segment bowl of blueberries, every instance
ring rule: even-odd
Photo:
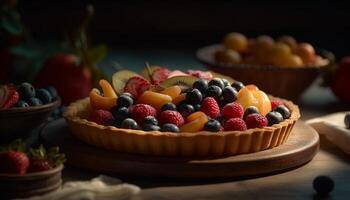
[[[31,83],[22,83],[19,85],[10,84],[4,85],[0,85],[0,143],[9,141],[15,138],[27,136],[32,130],[40,126],[44,122],[45,122],[54,110],[60,106],[61,100],[55,88],[50,86],[45,88],[35,88]]]

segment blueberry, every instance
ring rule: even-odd
[[[230,86],[226,86],[222,91],[222,96],[225,101],[230,103],[235,101],[237,98],[237,90],[234,88]]]
[[[209,86],[206,94],[206,97],[212,97],[218,100],[219,99],[220,99],[222,93],[222,89],[219,87],[215,85],[211,85],[213,86]]]
[[[131,118],[127,118],[123,120],[121,124],[121,128],[130,129],[135,129],[135,130],[139,129],[139,127],[137,123],[134,119]]]
[[[278,112],[282,115],[284,119],[286,119],[290,118],[291,114],[289,110],[286,106],[282,105],[277,106],[275,109],[274,107],[274,111]]]
[[[156,125],[157,127],[158,123],[158,120],[153,116],[149,116],[145,117],[145,118],[143,122],[144,126],[145,125],[147,124],[148,125]]]
[[[240,91],[244,86],[244,84],[243,83],[239,81],[236,81],[232,83],[231,86],[233,87],[238,91]]]
[[[19,100],[17,103],[16,107],[29,107],[29,104],[26,102],[22,100]]]
[[[230,86],[230,82],[226,79],[222,79],[223,83],[224,83],[224,87]]]
[[[350,129],[350,113],[346,113],[344,120],[345,125],[347,129]]]
[[[131,96],[127,95],[125,93],[123,94],[117,98],[117,103],[118,107],[127,107],[127,108],[132,105],[133,105],[134,101]]]
[[[190,115],[190,114],[194,112],[194,107],[190,104],[181,104],[178,108],[178,110],[183,117],[186,117]]]
[[[201,79],[199,80],[198,80],[193,83],[193,88],[195,89],[199,89],[197,90],[201,91],[202,94],[205,94],[207,89],[208,89],[208,84],[206,80]]]
[[[266,117],[268,120],[268,125],[271,126],[275,124],[277,124],[283,121],[283,117],[279,112],[273,111],[271,112],[269,112],[266,116]]]
[[[248,106],[250,107],[247,107],[244,113],[243,119],[245,119],[248,115],[256,113],[259,113],[259,111],[257,107],[253,106]]]
[[[197,104],[201,103],[203,96],[202,98],[202,94],[198,89],[194,89],[186,93],[186,101],[191,104],[194,105],[192,104]]]
[[[52,86],[49,86],[45,88],[51,95],[52,98],[54,99],[58,97],[58,93],[56,89]]]
[[[109,125],[117,127],[121,127],[121,123],[123,122],[117,119],[114,120],[114,121],[109,124]]]
[[[111,112],[115,119],[119,121],[123,121],[125,119],[130,117],[130,112],[128,108],[126,107],[122,107],[114,106],[111,110]]]
[[[178,127],[174,124],[168,123],[167,123],[163,125],[161,129],[162,132],[178,132],[180,131]]]
[[[34,97],[36,96],[36,92],[33,86],[29,83],[23,83],[19,86],[18,91],[20,98],[21,99],[28,101],[29,99]]]
[[[226,120],[224,116],[219,116],[219,117],[215,119],[218,121],[222,124],[223,124],[227,121]]]
[[[217,132],[220,131],[221,126],[220,122],[214,119],[209,119],[207,123],[205,124],[204,129],[204,130],[213,132]]]
[[[313,181],[313,187],[317,193],[317,194],[321,196],[325,196],[327,195],[333,190],[334,186],[334,182],[330,177],[326,176],[317,176]]]
[[[224,83],[221,79],[217,78],[215,78],[211,80],[208,84],[209,88],[211,86],[217,86],[221,89],[225,88],[224,87]]]
[[[161,128],[157,125],[146,124],[143,126],[143,130],[146,131],[159,131],[160,129]]]
[[[199,104],[194,104],[193,107],[194,107],[194,111],[199,111],[201,107],[201,105]]]
[[[43,105],[43,104],[40,99],[33,97],[28,100],[28,104],[31,106],[38,106]]]
[[[170,110],[176,110],[177,108],[175,104],[171,103],[166,103],[168,104],[164,104],[161,109],[161,111]]]
[[[52,97],[50,93],[51,92],[49,92],[45,89],[37,89],[36,92],[36,97],[40,99],[43,104],[47,104],[51,102],[52,101]]]

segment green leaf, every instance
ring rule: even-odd
[[[99,45],[96,47],[92,48],[88,50],[88,56],[90,61],[94,63],[96,63],[100,61],[105,58],[105,57],[107,54],[107,46],[102,44],[103,45]]]

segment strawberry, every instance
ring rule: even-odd
[[[61,164],[65,161],[65,155],[60,153],[59,152],[59,148],[57,147],[53,147],[47,150],[41,145],[40,146],[40,147],[36,149],[30,149],[29,154],[30,160],[30,164],[28,170],[28,172],[37,172],[46,171],[51,169]]]
[[[218,117],[219,117],[220,113],[220,109],[218,104],[216,100],[212,97],[206,97],[202,102],[200,109],[200,111],[204,112],[206,115],[214,119]]]
[[[6,85],[4,86],[0,86],[0,109],[7,109],[12,107],[17,103],[19,99],[19,95],[15,87],[16,86],[10,85]]]
[[[41,159],[37,159],[39,160],[33,160],[30,162],[30,166],[28,170],[28,172],[36,172],[45,171],[49,170],[53,168],[51,163],[47,160]]]
[[[208,71],[206,72],[198,70],[189,70],[186,72],[190,75],[203,79],[209,80],[213,79],[213,75]]]
[[[26,154],[20,151],[10,150],[0,153],[0,164],[1,162],[0,169],[0,173],[18,174],[21,175],[25,174],[29,166],[29,160]]]
[[[166,68],[160,67],[162,68],[157,68],[157,69],[153,71],[151,78],[151,82],[156,85],[166,80],[168,77],[170,73],[170,71]]]
[[[124,92],[128,92],[129,93],[136,99],[145,91],[149,89],[151,85],[148,81],[143,78],[139,76],[133,76],[135,77],[131,77],[126,83],[124,87]]]
[[[179,127],[183,125],[184,123],[184,119],[180,113],[176,111],[171,110],[168,110],[161,112],[159,116],[159,121],[161,125],[168,123],[174,124]]]

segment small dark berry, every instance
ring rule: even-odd
[[[184,117],[186,117],[190,115],[190,114],[194,112],[194,107],[190,104],[181,104],[178,108],[179,113]]]
[[[43,105],[43,104],[40,99],[33,97],[28,100],[28,104],[31,106],[38,106]]]
[[[34,98],[36,96],[36,92],[33,86],[29,83],[22,83],[19,87],[17,91],[18,91],[20,99],[26,100],[27,102],[30,98]]]
[[[207,89],[208,89],[208,84],[206,80],[201,79],[199,80],[198,80],[193,83],[193,87],[194,89],[198,89],[202,94],[205,94]]]
[[[213,86],[209,86],[206,94],[206,97],[212,97],[218,100],[220,99],[222,93],[222,89],[219,87],[215,85],[211,85]]]
[[[51,95],[53,99],[54,99],[58,97],[58,93],[56,89],[52,86],[49,86],[45,88]]]
[[[186,93],[186,101],[191,104],[194,105],[192,104],[197,104],[201,103],[203,96],[202,98],[202,93],[197,89],[193,89],[193,90]]]
[[[258,113],[259,113],[259,109],[257,107],[253,106],[248,106],[250,107],[247,107],[244,113],[243,119],[245,120],[246,117],[251,114]]]
[[[29,104],[26,102],[22,100],[19,100],[17,103],[16,107],[29,107]]]
[[[36,97],[40,99],[43,104],[47,104],[51,102],[52,100],[51,94],[45,89],[37,89],[36,92]]]
[[[213,119],[209,119],[207,123],[205,124],[204,129],[204,130],[213,132],[217,132],[220,131],[221,127],[221,125],[219,121]]]
[[[131,118],[127,118],[123,120],[121,124],[121,128],[130,129],[135,129],[135,130],[139,129],[139,127],[137,123],[134,119]]]
[[[117,106],[120,107],[127,107],[127,108],[132,105],[133,105],[134,102],[131,96],[127,95],[125,93],[123,94],[117,98]]]
[[[224,83],[224,87],[230,86],[230,82],[226,79],[222,79],[223,83]]]
[[[157,125],[146,124],[143,126],[143,130],[146,131],[159,131],[160,129],[161,128]]]
[[[322,196],[326,196],[333,190],[334,186],[334,182],[330,177],[326,176],[317,176],[313,181],[313,187],[317,193],[318,195]]]
[[[144,125],[148,124],[149,125],[156,125],[157,127],[158,123],[158,120],[153,116],[149,116],[145,117],[145,118],[143,122]]]
[[[224,116],[220,116],[217,118],[215,119],[221,123],[222,126],[226,121],[226,118]]]
[[[224,87],[224,82],[219,78],[215,78],[211,80],[208,84],[209,88],[211,86],[217,86],[221,89],[225,88]]]
[[[280,113],[275,111],[273,111],[269,112],[266,116],[266,117],[268,120],[268,125],[271,126],[275,124],[277,124],[283,121],[283,117]]]
[[[345,117],[344,118],[344,122],[347,129],[350,129],[350,113],[346,113]]]
[[[199,111],[201,107],[201,105],[200,104],[196,104],[194,105],[193,106],[195,111]]]
[[[111,112],[115,119],[119,121],[123,121],[124,119],[129,118],[131,114],[129,109],[126,107],[122,107],[114,106],[111,110]]]
[[[274,110],[274,111],[278,112],[282,115],[284,119],[286,119],[290,118],[291,114],[289,110],[286,106],[282,105],[277,106]]]
[[[161,111],[172,110],[176,111],[177,108],[175,104],[171,103],[166,103],[168,104],[164,104],[161,109]]]
[[[230,86],[226,86],[222,91],[222,96],[225,101],[230,103],[236,101],[237,97],[237,93],[236,89]]]
[[[234,82],[230,85],[236,89],[236,91],[240,91],[244,86],[245,85],[241,82],[237,81]]]
[[[174,124],[168,123],[167,123],[163,125],[161,129],[162,132],[178,132],[180,131],[178,127]]]

